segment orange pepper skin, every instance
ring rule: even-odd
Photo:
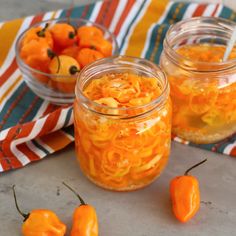
[[[51,59],[49,53],[50,50],[51,52],[51,49],[46,40],[42,38],[41,38],[37,40],[33,40],[26,44],[22,46],[20,53],[21,58],[25,61],[24,62],[30,66],[35,68],[37,66],[35,65],[45,66],[47,67]]]
[[[94,49],[98,51],[103,54],[103,55],[107,57],[112,55],[112,44],[107,40],[103,38],[99,37],[87,37],[89,38],[84,37],[80,39],[79,46],[81,48],[89,48]]]
[[[86,26],[82,26],[78,28],[77,33],[78,40],[79,40],[82,38],[101,37],[102,38],[104,36],[102,30],[101,30],[98,28],[94,26],[88,26],[84,25]]]
[[[65,48],[71,46],[77,42],[77,37],[75,31],[75,29],[70,25],[66,23],[57,23],[50,28],[50,31],[52,35],[54,42],[56,48]]]
[[[47,30],[43,31],[43,28],[39,26],[39,27],[32,28],[28,30],[25,34],[24,38],[22,40],[22,45],[24,45],[32,41],[32,40],[36,40],[45,39],[48,44],[50,48],[53,48],[53,39],[51,33]],[[43,32],[40,36],[39,32]]]
[[[70,236],[98,236],[98,222],[96,213],[95,209],[91,206],[86,204],[85,205],[81,205],[75,209],[73,216],[73,223],[71,232]]]
[[[23,224],[22,228],[22,232],[24,236],[64,236],[66,231],[66,225],[61,222],[55,213],[49,210],[43,209],[38,209],[36,210],[32,210],[29,216],[25,221]]]
[[[197,179],[193,176],[183,175],[185,176],[180,176],[176,177],[171,181],[170,186],[170,192],[174,214],[178,220],[184,223],[191,219],[197,212],[199,210],[200,204],[200,197],[199,184]]]

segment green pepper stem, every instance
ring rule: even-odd
[[[49,23],[46,23],[44,28],[41,30],[37,32],[37,35],[40,37],[45,37],[45,32],[49,25]]]
[[[206,159],[194,165],[188,169],[186,171],[184,174],[184,175],[188,175],[188,174],[191,170],[204,163],[208,160]]]
[[[69,69],[70,74],[73,75],[77,73],[77,72],[81,72],[80,71],[77,67],[73,65],[73,67],[72,65]]]
[[[49,58],[52,59],[53,59],[55,56],[58,62],[58,67],[56,73],[58,73],[61,67],[61,63],[58,55],[55,55],[57,54],[50,49],[48,49],[47,52]]]
[[[64,182],[61,183],[64,185],[78,197],[80,201],[81,205],[86,205],[86,204],[82,198],[74,189]]]
[[[15,187],[15,185],[12,186],[12,187],[14,198],[16,208],[20,215],[22,215],[24,217],[24,221],[28,218],[30,214],[29,213],[27,214],[22,212],[19,208],[16,196]]]

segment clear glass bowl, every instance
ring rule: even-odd
[[[56,19],[43,21],[34,25],[23,32],[19,37],[16,43],[16,57],[17,63],[22,74],[24,80],[31,90],[40,97],[52,103],[57,104],[69,104],[74,102],[75,93],[62,92],[62,91],[51,86],[51,81],[57,81],[61,78],[66,76],[61,75],[55,75],[43,72],[33,68],[26,64],[22,59],[20,55],[21,44],[26,32],[32,28],[40,26],[44,27],[47,23],[51,25],[50,26],[56,23],[67,23],[69,19],[65,18],[66,19]],[[86,25],[92,25],[102,30],[105,39],[112,43],[113,48],[112,55],[118,54],[118,45],[115,36],[104,27],[96,23],[83,19],[71,19],[70,22],[71,25],[77,28]],[[60,82],[60,86],[75,86],[75,83],[66,83]],[[74,77],[77,77],[77,74],[72,76],[67,76],[68,80],[73,80]],[[73,77],[69,79],[68,77]]]

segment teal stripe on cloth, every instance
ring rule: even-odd
[[[191,143],[188,145],[195,147],[196,147],[207,150],[220,153],[224,153],[225,148],[230,144],[233,144],[236,140],[236,134],[233,135],[219,142],[211,144],[197,144]]]
[[[5,129],[16,125],[27,108],[30,104],[32,100],[32,98],[36,96],[33,92],[31,92],[24,82],[14,91],[14,94],[9,98],[7,102],[4,106],[0,113],[0,121],[1,125],[3,123],[0,130],[4,130]],[[29,92],[31,96],[27,96],[27,100],[26,101],[24,97],[27,92]],[[26,104],[22,103],[22,98],[26,103]],[[15,107],[12,109],[13,105]]]
[[[81,18],[81,17],[85,19],[89,19],[93,11],[94,7],[97,4],[90,4],[92,5],[82,6],[81,6],[73,8],[73,9],[70,16],[72,19]],[[61,14],[60,13],[60,18],[64,18],[68,16],[67,15],[69,10],[63,10]]]
[[[66,116],[65,122],[64,124],[65,128],[68,124],[70,120],[71,114],[72,116],[73,106],[68,112]]]
[[[37,140],[32,140],[32,142],[35,146],[46,154],[50,154],[50,152],[36,141]]]
[[[220,17],[224,18],[229,19],[233,13],[233,11],[227,7],[223,7],[223,8],[219,16]],[[236,18],[232,19],[230,20],[236,20],[234,19]]]
[[[63,127],[63,131],[72,136],[73,138],[74,136],[74,126],[69,126],[64,128]]]
[[[81,7],[77,7],[72,10],[70,16],[72,18],[80,18],[84,10],[85,6],[79,6]],[[64,18],[68,17],[67,15],[70,10],[71,9],[66,9],[68,10],[63,10],[61,14],[60,13],[60,18]]]
[[[186,10],[190,4],[188,3],[185,4],[181,3],[173,3],[166,17],[161,23],[162,24],[156,24],[153,28],[150,40],[150,45],[146,53],[145,58],[150,59],[158,64],[159,62],[160,55],[163,49],[163,42],[167,31],[171,24],[171,23],[176,22],[182,19],[184,14]],[[158,44],[158,48],[155,53],[155,55],[153,55],[157,42]],[[178,9],[178,12],[176,12],[176,9]],[[161,35],[158,34],[161,32]],[[158,38],[158,43],[157,41]]]

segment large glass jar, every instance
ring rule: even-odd
[[[171,27],[167,33],[164,43],[164,48],[160,61],[161,67],[165,72],[168,78],[170,85],[170,92],[173,104],[172,132],[176,135],[182,138],[193,142],[206,144],[216,142],[236,133],[236,48],[233,49],[227,62],[222,60],[228,42],[236,25],[235,23],[224,19],[209,17],[198,17],[181,21]]]
[[[169,96],[169,85],[165,76],[159,67],[144,59],[121,56],[100,60],[90,65],[82,70],[77,81],[76,90],[76,99],[74,105],[74,114],[75,140],[77,156],[82,171],[91,181],[100,186],[109,189],[119,191],[127,191],[141,188],[149,184],[160,175],[167,162],[170,150],[171,128],[171,102]],[[161,93],[153,99],[149,99],[155,92],[154,88]],[[105,92],[111,94],[107,97],[101,97]]]

